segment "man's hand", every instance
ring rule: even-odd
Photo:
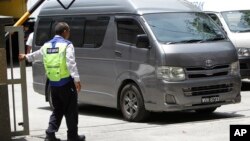
[[[26,59],[26,54],[19,54],[19,61],[22,61]]]
[[[75,82],[75,86],[78,93],[79,93],[81,89],[81,85],[80,80],[79,82]]]

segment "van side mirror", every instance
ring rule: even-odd
[[[147,35],[145,34],[139,34],[141,35],[137,35],[136,40],[136,46],[139,48],[150,48],[149,41],[149,39]]]

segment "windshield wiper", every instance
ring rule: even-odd
[[[186,40],[174,42],[165,42],[165,44],[171,44],[186,43],[201,43],[205,42],[214,41],[224,40],[227,38],[221,37],[215,37],[217,38],[206,39],[202,39],[204,40],[198,39]]]
[[[214,41],[225,40],[225,37],[218,37],[214,38],[208,39],[201,41],[203,42],[210,41]]]
[[[185,43],[198,43],[204,41],[200,39],[192,39],[190,40],[186,40],[173,42],[165,42],[165,44],[172,44]]]

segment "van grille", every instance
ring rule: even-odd
[[[228,73],[230,69],[229,65],[217,65],[219,66],[209,67],[211,68],[199,67],[194,67],[186,68],[186,70],[188,78],[194,79],[195,78],[200,78],[215,77],[228,75]]]
[[[232,91],[233,89],[233,84],[231,83],[229,84],[223,84],[217,85],[203,86],[197,87],[183,88],[183,91],[186,96],[192,96],[209,95],[221,93],[227,93]]]

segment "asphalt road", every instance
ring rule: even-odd
[[[226,105],[217,109],[214,114],[208,115],[199,115],[194,112],[188,112],[152,113],[148,121],[141,123],[133,123],[124,121],[120,112],[114,109],[107,108],[88,105],[80,105],[79,110],[79,134],[85,134],[88,141],[161,141],[229,141],[229,127],[233,124],[246,124],[250,125],[250,82],[246,83],[243,83],[242,92],[242,102],[238,104]],[[45,130],[48,126],[48,122],[51,111],[48,103],[46,103],[43,96],[33,91],[32,82],[32,71],[31,67],[27,67],[27,77],[28,97],[29,113],[30,135],[26,136],[13,138],[14,141],[40,141],[44,140],[45,134]],[[56,135],[63,140],[66,140],[67,127],[64,119],[59,131]],[[17,112],[20,113],[20,108],[17,108]],[[18,93],[18,87],[14,90]],[[20,101],[15,103],[20,105]]]

